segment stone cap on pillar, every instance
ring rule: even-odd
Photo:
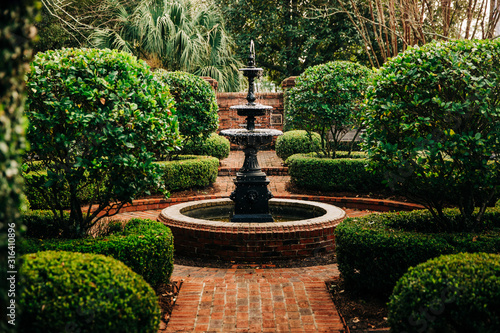
[[[215,91],[217,91],[218,85],[218,81],[217,81],[214,79],[210,77],[206,76],[204,77],[200,77],[209,83],[214,90]]]
[[[283,80],[281,84],[282,88],[282,89],[286,89],[295,87],[295,79],[298,77],[296,76],[292,76]]]

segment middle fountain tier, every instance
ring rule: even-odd
[[[274,137],[282,135],[282,131],[271,129],[255,129],[255,120],[257,116],[262,116],[272,109],[272,107],[256,103],[254,79],[262,74],[263,68],[255,68],[255,62],[254,45],[252,40],[250,47],[250,53],[247,67],[239,70],[248,78],[249,84],[247,98],[247,104],[233,106],[229,109],[236,110],[238,115],[246,117],[246,128],[242,129],[232,129],[222,130],[220,134],[227,137],[232,143],[242,146],[245,156],[244,162],[242,168],[238,171],[234,180],[236,188],[231,194],[230,198],[235,204],[234,213],[231,218],[231,222],[251,222],[255,223],[262,222],[274,222],[273,218],[270,213],[269,208],[269,201],[273,196],[267,187],[270,182],[266,175],[261,169],[258,162],[257,157],[258,150],[263,146],[271,143]]]

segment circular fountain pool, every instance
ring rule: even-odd
[[[265,261],[271,259],[285,259],[310,257],[318,254],[331,252],[335,249],[334,238],[334,229],[345,217],[345,211],[335,206],[318,202],[287,199],[273,199],[269,201],[270,211],[276,217],[275,222],[259,223],[236,223],[223,221],[229,220],[234,204],[230,199],[214,199],[177,204],[164,209],[158,219],[172,230],[174,237],[174,245],[176,252],[182,255],[223,260],[240,261]]]

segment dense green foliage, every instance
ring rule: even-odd
[[[449,222],[447,226],[440,225],[427,210],[379,214],[372,214],[364,217],[346,219],[336,228],[335,237],[337,256],[339,268],[349,288],[363,292],[375,294],[389,295],[393,289],[396,283],[411,266],[415,266],[439,255],[463,252],[477,252],[500,253],[500,211],[496,209],[487,210],[481,229],[474,232],[466,232],[460,222],[460,215],[458,210],[445,211]]]
[[[193,141],[195,144],[207,138],[209,135],[217,130],[219,124],[218,109],[215,92],[207,81],[190,73],[180,72],[168,72],[164,70],[157,70],[155,73],[155,78],[169,87],[171,93],[175,101],[176,114],[179,122],[179,133],[188,141]]]
[[[393,332],[473,332],[490,333],[497,332],[500,325],[500,255],[496,254],[477,253],[473,254],[459,253],[461,254],[443,256],[428,261],[410,269],[397,283],[388,305],[389,309],[388,321]]]
[[[25,89],[23,77],[27,66],[27,62],[31,57],[30,44],[35,35],[36,31],[32,25],[36,12],[34,0],[21,0],[17,1],[1,1],[0,6],[0,146],[0,264],[2,268],[0,272],[0,313],[2,317],[0,324],[0,332],[10,332],[14,330],[19,322],[15,316],[20,314],[20,309],[14,310],[14,315],[10,316],[10,301],[15,299],[19,292],[19,287],[14,291],[9,291],[10,287],[7,271],[16,271],[20,269],[20,263],[16,258],[16,239],[20,234],[21,228],[19,208],[22,202],[22,179],[20,175],[21,154],[25,146],[23,113],[25,102]]]
[[[313,152],[318,152],[320,148],[320,138],[319,134],[315,133],[310,133],[310,134],[303,130],[294,130],[283,133],[283,135],[278,137],[276,141],[275,148],[277,156],[284,160],[285,160],[290,156],[296,154],[303,154]]]
[[[225,22],[218,9],[208,2],[201,2],[193,0],[142,0],[133,2],[120,0],[103,0],[99,6],[109,8],[108,15],[104,14],[100,23],[90,37],[91,44],[101,48],[113,48],[129,52],[139,57],[159,62],[161,67],[171,71],[182,71],[201,76],[209,76],[218,81],[220,91],[239,91],[240,85],[240,78],[238,70],[241,66],[234,53],[234,42],[225,29]]]
[[[32,174],[30,186],[35,186],[46,193],[44,197],[52,210],[62,216],[60,196],[64,194],[64,189],[69,188],[71,219],[67,232],[70,237],[81,236],[100,218],[106,215],[98,215],[113,203],[114,208],[121,206],[152,187],[161,188],[159,169],[153,164],[155,159],[173,149],[178,144],[178,126],[176,118],[172,115],[174,100],[166,87],[156,80],[146,64],[127,53],[108,50],[82,49],[64,49],[38,54],[32,64],[27,82],[29,95],[27,115],[29,120],[28,138],[31,144],[30,156],[37,156],[46,171],[46,177],[42,172],[39,177]],[[96,185],[90,204],[95,210],[83,213],[80,193],[92,185]]]
[[[255,42],[256,64],[265,69],[265,73],[278,85],[287,77],[300,75],[308,67],[334,60],[356,60],[360,55],[364,56],[363,51],[360,47],[360,41],[355,30],[344,13],[319,17],[315,7],[324,8],[325,2],[320,0],[300,1],[222,0],[215,1],[222,12],[226,20],[227,29],[232,33],[238,46],[238,53],[241,59],[246,60],[248,56],[250,39]]]
[[[183,155],[200,155],[211,156],[216,158],[220,160],[224,159],[228,157],[230,152],[230,143],[228,139],[213,132],[208,138],[200,142],[195,143],[191,141],[186,143],[183,147],[182,152]]]
[[[404,190],[405,194],[424,204],[442,220],[446,219],[441,211],[448,200],[459,206],[464,218],[464,223],[472,226],[480,221],[487,205],[496,194],[499,184],[500,138],[500,41],[470,41],[462,40],[443,43],[431,43],[419,48],[413,48],[387,62],[377,73],[373,88],[368,97],[366,121],[366,147],[371,158],[383,171],[390,186]],[[479,213],[474,214],[474,207],[480,207]]]
[[[383,177],[381,174],[375,175],[369,172],[366,167],[369,161],[365,158],[365,154],[357,152],[351,154],[348,159],[346,152],[337,152],[338,158],[333,159],[313,154],[299,154],[293,155],[286,160],[288,167],[288,173],[293,184],[301,188],[324,191],[351,191],[364,193],[379,191],[385,188],[382,183]]]
[[[188,189],[195,187],[205,187],[215,182],[218,172],[219,161],[217,158],[205,156],[185,155],[178,155],[173,160],[165,162],[156,162],[161,166],[163,173],[163,181],[166,188],[170,191],[176,191]]]
[[[25,262],[22,269],[25,287],[19,299],[19,303],[25,310],[19,323],[19,332],[39,333],[46,332],[143,332],[157,333],[160,320],[160,311],[155,293],[152,289],[141,277],[119,261],[102,255],[49,251],[24,255]]]
[[[359,64],[345,61],[336,61],[307,68],[295,81],[296,85],[287,94],[288,109],[286,114],[287,124],[297,129],[305,130],[309,133],[316,132],[321,136],[321,150],[325,155],[334,157],[340,142],[348,131],[354,128],[361,129],[362,125],[360,121],[361,115],[361,108],[360,103],[363,99],[372,75],[371,70]]]
[[[24,221],[27,226],[27,237],[23,242],[20,249],[22,253],[29,253],[50,250],[101,254],[112,257],[124,263],[136,273],[142,276],[146,282],[155,287],[162,283],[168,283],[173,270],[173,237],[170,230],[162,224],[151,220],[133,219],[128,222],[123,230],[115,230],[116,226],[112,226],[112,232],[108,235],[95,238],[89,237],[78,239],[55,238],[60,235],[61,223],[51,212],[37,211],[24,215]],[[70,218],[65,214],[65,219]]]

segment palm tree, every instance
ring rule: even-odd
[[[217,80],[222,91],[239,91],[240,85],[240,77],[237,69],[242,66],[234,55],[234,43],[225,30],[222,16],[214,6],[200,4],[195,6],[191,0],[141,0],[132,5],[119,0],[105,0],[103,4],[109,8],[111,18],[105,26],[98,29],[90,36],[90,41],[95,47],[104,48],[113,48],[130,52],[143,59],[158,59],[163,67],[170,71],[184,71],[203,76],[209,76]]]

